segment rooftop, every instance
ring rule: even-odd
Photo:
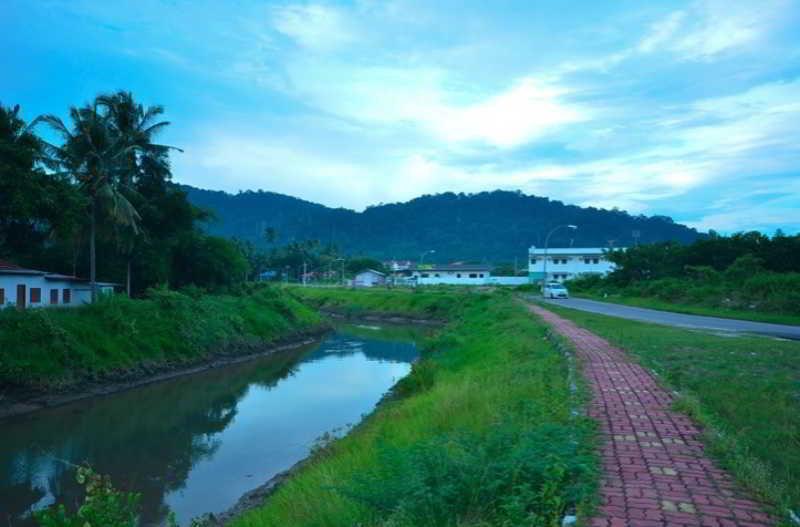
[[[409,269],[411,271],[425,272],[438,271],[462,271],[467,272],[471,271],[488,272],[491,270],[491,266],[482,264],[432,264],[430,265],[416,266]]]
[[[611,247],[575,248],[573,247],[567,248],[552,247],[547,249],[547,255],[602,255],[604,252],[612,250],[626,250],[622,247],[609,248]],[[544,248],[531,247],[529,250],[529,254],[536,255],[542,255],[546,252]]]

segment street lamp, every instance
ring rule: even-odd
[[[421,268],[424,262],[424,257],[428,254],[432,254],[436,252],[435,250],[429,250],[422,253],[420,259],[420,263],[419,265]]]
[[[568,228],[574,230],[578,228],[576,225],[568,224],[563,224],[555,227],[549,232],[545,239],[544,252],[543,276],[542,291],[544,296],[544,289],[547,283],[547,260],[549,240],[552,234],[558,230],[562,228]]]

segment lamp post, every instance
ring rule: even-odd
[[[420,262],[419,266],[421,267],[423,265],[425,256],[428,254],[432,254],[436,252],[435,250],[429,250],[422,253],[420,258]]]
[[[557,226],[550,230],[548,234],[545,239],[544,252],[543,277],[542,292],[544,296],[544,290],[546,286],[547,282],[547,261],[549,241],[551,235],[561,228],[568,228],[574,230],[578,228],[576,225],[568,224],[563,224]]]

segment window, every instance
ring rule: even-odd
[[[481,272],[479,275],[480,278],[483,278],[484,276],[483,272],[482,274]]]
[[[530,259],[530,263],[532,264],[536,264],[538,260],[538,258],[536,257],[531,257]]]
[[[592,262],[592,263],[597,264],[599,263],[599,259],[598,258],[594,258]]]
[[[35,303],[40,303],[41,301],[41,289],[39,288],[31,288],[30,291],[30,301],[32,304]]]
[[[456,276],[457,278],[461,278],[461,274],[459,273],[457,273]]]
[[[470,273],[469,276],[469,278],[477,278],[477,274],[475,273]]]
[[[67,304],[71,303],[71,291],[72,290],[64,288],[62,294],[62,300],[63,304]]]
[[[2,307],[5,303],[5,292],[3,288],[0,288],[0,307]]]
[[[50,305],[54,305],[58,304],[59,293],[59,289],[51,289],[50,292]]]
[[[427,273],[422,273],[420,276],[423,278],[428,278],[429,276],[429,274]]]
[[[439,273],[435,273],[435,274],[434,276],[438,278],[439,276],[440,278],[440,274]]]

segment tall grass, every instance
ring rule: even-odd
[[[593,446],[593,427],[588,420],[572,416],[566,361],[545,338],[545,328],[530,317],[526,310],[505,293],[355,291],[302,289],[293,292],[321,306],[418,315],[427,314],[449,318],[450,323],[426,343],[422,360],[399,386],[396,394],[346,437],[317,452],[309,464],[277,491],[266,503],[233,523],[236,527],[255,526],[465,526],[558,525],[565,510],[588,503],[593,494],[596,468]]]
[[[312,328],[323,323],[317,313],[281,289],[271,288],[258,288],[238,295],[218,295],[186,294],[165,290],[151,290],[145,299],[133,300],[120,296],[104,298],[95,304],[74,308],[34,309],[19,311],[7,309],[0,312],[0,383],[35,388],[53,388],[67,386],[81,380],[133,370],[152,369],[195,361],[212,353],[227,352],[235,353],[243,344],[275,341]]]

